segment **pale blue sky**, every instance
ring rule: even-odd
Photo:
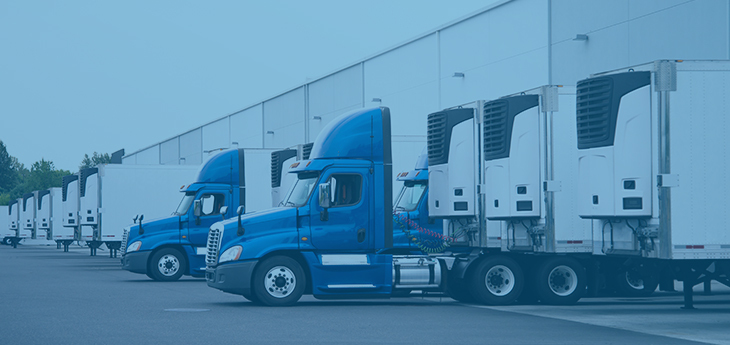
[[[84,153],[96,151],[110,153],[124,147],[129,153],[245,107],[368,56],[487,6],[495,0],[466,0],[446,1],[424,0],[191,1],[22,1],[0,0],[0,138],[14,156],[27,166],[42,158],[54,161],[56,167],[76,171]]]

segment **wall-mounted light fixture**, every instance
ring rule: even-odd
[[[586,34],[577,34],[575,38],[573,38],[573,41],[587,41],[588,39],[588,35]]]
[[[465,74],[461,72],[455,72],[452,77],[463,78],[465,77]]]
[[[270,134],[273,135],[274,133],[275,132],[270,130],[266,132],[266,134]]]
[[[374,98],[373,97],[372,102],[382,102],[382,99],[380,98]]]
[[[235,142],[231,142],[231,146],[237,148],[238,148],[239,144],[237,141],[233,141]]]
[[[179,159],[179,164],[182,165],[186,164],[186,158],[182,157],[180,158]]]
[[[321,116],[314,116],[313,115],[312,120],[320,120],[322,119]]]

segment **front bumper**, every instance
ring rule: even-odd
[[[146,274],[147,272],[147,267],[148,259],[152,251],[142,251],[140,252],[133,252],[125,254],[121,260],[122,262],[122,269],[130,271],[135,273]]]
[[[239,262],[227,264],[213,268],[206,268],[206,277],[207,285],[225,292],[241,295],[251,295],[251,281],[254,268],[259,260],[253,260],[251,261]]]

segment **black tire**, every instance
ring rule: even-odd
[[[521,267],[512,259],[508,257],[500,255],[487,257],[480,261],[477,265],[468,275],[468,287],[471,294],[478,303],[490,305],[505,305],[514,303],[520,295],[524,286],[524,276]]]
[[[535,283],[535,287],[540,300],[545,304],[556,305],[568,305],[576,303],[584,294],[586,289],[586,273],[584,267],[576,260],[570,257],[551,257],[544,262],[538,267]]]
[[[615,277],[617,295],[625,297],[646,297],[652,294],[657,288],[659,284],[658,276],[648,274],[637,269],[628,267],[629,268],[621,268]]]
[[[7,245],[12,245],[12,242],[10,237],[5,237],[4,239],[3,237],[2,244]]]
[[[297,261],[289,257],[283,256],[274,256],[263,261],[258,264],[255,271],[252,284],[252,296],[265,305],[272,306],[289,306],[294,304],[300,299],[304,292],[307,282],[307,280],[303,269]]]
[[[261,304],[261,301],[254,295],[256,294],[243,294],[242,296],[246,299],[254,304],[259,305]]]
[[[160,281],[175,281],[181,278],[186,270],[186,263],[185,256],[178,250],[171,248],[164,248],[155,252],[151,257],[148,267],[147,273],[153,280]]]

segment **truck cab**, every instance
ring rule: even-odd
[[[269,305],[289,305],[295,303],[305,292],[322,299],[368,297],[387,298],[397,290],[438,289],[441,284],[441,266],[438,261],[427,256],[386,254],[393,248],[392,175],[390,112],[387,107],[352,111],[343,115],[328,124],[317,137],[308,160],[295,163],[290,172],[297,174],[297,181],[286,197],[285,207],[255,213],[216,223],[212,226],[208,237],[206,261],[207,266],[206,277],[208,286]]]
[[[393,236],[394,248],[416,249],[422,252],[429,253],[442,252],[446,247],[446,243],[436,235],[442,232],[442,221],[436,221],[429,217],[428,208],[428,152],[425,146],[418,158],[414,169],[397,174],[396,180],[404,183],[394,202],[393,217],[394,222],[393,227],[394,232]]]
[[[201,168],[194,182],[181,188],[182,198],[179,204],[170,217],[147,220],[141,215],[135,218],[135,224],[125,230],[122,247],[125,251],[122,261],[123,269],[136,273],[145,274],[154,280],[165,281],[178,280],[183,274],[201,278],[205,273],[205,248],[209,227],[214,223],[234,216],[238,206],[244,206],[247,212],[270,207],[271,203],[268,187],[256,179],[263,175],[255,172],[269,165],[271,150],[253,149],[233,149],[224,151],[209,159]]]

